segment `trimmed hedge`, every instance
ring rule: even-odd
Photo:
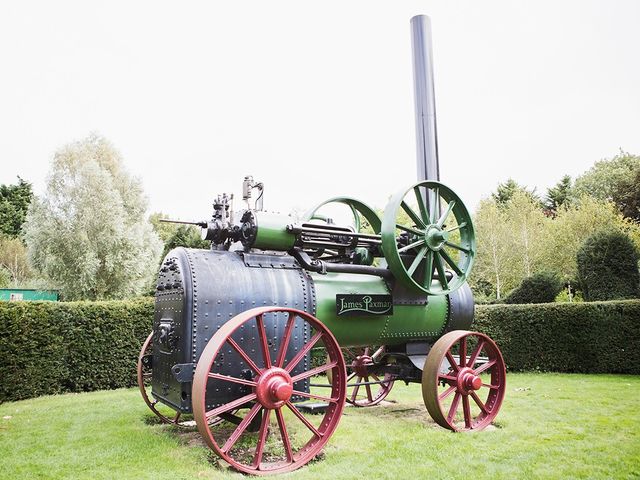
[[[136,385],[136,362],[140,347],[150,331],[153,317],[153,299],[142,299],[137,301],[60,303],[54,302],[0,302],[0,402],[29,398],[41,395],[128,387]],[[563,372],[640,374],[640,300],[606,302],[515,305],[484,305],[476,307],[476,319],[472,328],[490,335],[500,346],[510,371],[534,370]]]
[[[142,299],[133,301],[87,302],[0,302],[0,401],[17,400],[49,394],[129,387],[136,384],[136,362],[142,343],[151,330],[153,315],[153,299]]]
[[[477,306],[473,329],[486,333],[497,342],[504,356],[508,369],[512,371],[529,371],[533,370],[563,372],[640,374],[640,300],[579,303],[557,303],[526,305],[489,305]]]

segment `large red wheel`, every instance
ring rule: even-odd
[[[142,347],[138,358],[137,367],[137,379],[139,388],[144,401],[152,412],[164,423],[176,425],[176,426],[189,428],[195,426],[195,421],[191,418],[184,418],[181,413],[164,406],[159,405],[158,400],[152,398],[150,394],[153,363],[152,359],[153,347],[153,331],[147,338]]]
[[[427,409],[434,421],[443,427],[456,431],[481,430],[490,424],[498,413],[504,397],[506,386],[506,371],[502,355],[496,344],[487,336],[481,333],[457,330],[447,333],[434,344],[428,355],[423,372],[422,383],[423,400]]]
[[[347,371],[347,390],[346,401],[351,404],[358,407],[369,407],[379,404],[389,393],[393,387],[394,379],[390,374],[385,374],[382,379],[377,375],[370,371],[370,367],[385,353],[385,346],[379,346],[372,354],[371,347],[366,347],[357,349],[347,348],[343,349]]]
[[[308,313],[290,308],[260,307],[241,313],[224,324],[208,342],[197,365],[193,383],[192,396],[194,416],[199,430],[209,447],[234,468],[242,472],[259,475],[289,472],[303,466],[319,453],[337,426],[343,410],[345,398],[346,374],[344,362],[339,346],[330,331],[318,320]],[[333,379],[330,396],[296,390],[296,383],[330,371]],[[246,387],[246,395],[224,404],[207,408],[207,391],[213,393],[233,385]],[[249,374],[235,377],[217,373],[224,364],[223,359],[231,350],[250,370]],[[284,332],[275,345],[265,329],[266,315],[287,317]],[[294,401],[313,399],[329,403],[323,414],[306,416],[298,409]],[[286,353],[295,330],[311,332],[309,341],[292,356]],[[254,327],[260,347],[251,355],[233,337],[239,338]],[[324,347],[328,355],[326,363],[319,366],[306,368],[308,355],[313,347]],[[213,426],[206,422],[208,418],[220,416],[228,419],[227,413],[237,409],[236,422],[226,422]]]

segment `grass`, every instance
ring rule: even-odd
[[[437,479],[466,478],[470,479],[599,478],[640,478],[640,376],[546,374],[509,374],[507,395],[495,428],[471,434],[455,434],[437,427],[430,419],[423,405],[419,385],[396,385],[388,398],[393,403],[367,409],[346,408],[339,426],[319,459],[297,471],[281,477],[295,479]],[[209,479],[248,478],[222,467],[203,445],[196,431],[182,432],[174,427],[156,424],[135,389],[43,397],[0,405],[0,479]]]

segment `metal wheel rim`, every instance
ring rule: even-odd
[[[360,221],[357,215],[358,212],[371,226],[375,234],[380,234],[382,223],[379,217],[372,208],[363,202],[350,197],[334,197],[323,202],[310,209],[303,215],[302,220],[307,221],[313,219],[316,213],[321,207],[331,203],[340,203],[349,206],[354,216],[356,232],[360,232]]]
[[[441,183],[433,181],[422,181],[399,191],[393,196],[385,208],[382,224],[382,248],[389,267],[395,277],[408,287],[416,291],[434,295],[448,294],[463,285],[472,268],[476,250],[473,224],[470,214],[458,196],[450,189]],[[409,245],[398,248],[397,228],[413,239]],[[405,211],[413,225],[399,223],[398,219],[401,211]],[[428,212],[423,201],[423,189],[429,199],[435,198]],[[448,238],[453,232],[458,232],[461,238],[460,243],[451,242]],[[407,267],[403,261],[401,254],[414,255]],[[445,269],[450,269],[456,274],[450,281],[446,280]],[[418,206],[418,212],[406,202],[414,197]],[[443,200],[450,206],[443,212],[437,211]],[[456,219],[456,226],[449,228],[445,227],[447,220]],[[451,249],[455,250],[459,258],[457,262],[451,255]],[[438,281],[434,281],[434,272],[438,274]]]
[[[457,330],[446,334],[438,340],[430,350],[423,370],[422,389],[424,403],[433,420],[441,426],[454,431],[475,431],[484,429],[494,420],[500,409],[506,389],[506,370],[502,355],[496,344],[487,336],[481,333]],[[478,389],[469,385],[476,382],[475,378],[489,371],[491,376],[489,384],[483,381]],[[458,345],[460,353],[457,363],[453,356],[451,348]],[[487,362],[480,365],[477,360],[483,351],[487,354]],[[467,347],[469,339],[476,339],[477,343],[474,349],[469,351]],[[448,372],[442,372],[442,366],[445,361],[451,366]],[[475,417],[472,410],[472,400],[479,412]],[[456,419],[462,406],[462,423]],[[451,405],[447,408],[443,403],[452,397]],[[439,390],[442,381],[445,385],[443,392]]]
[[[239,314],[223,325],[207,344],[198,362],[194,377],[192,393],[194,415],[199,430],[208,446],[235,469],[245,473],[260,475],[283,473],[295,470],[306,464],[320,452],[337,426],[344,407],[346,376],[344,361],[337,342],[329,330],[318,320],[310,314],[296,309],[273,307],[258,307]],[[276,407],[265,406],[260,396],[262,379],[277,370],[293,370],[304,357],[321,338],[324,343],[331,361],[323,366],[313,368],[291,378],[291,383],[331,370],[333,377],[331,396],[327,397],[293,390],[291,394],[326,401],[329,405],[318,427],[313,427],[289,400]],[[231,336],[241,325],[254,320],[257,325],[262,344],[262,355],[268,368],[260,369],[235,341],[229,343],[251,367],[257,375],[251,380],[240,380],[242,384],[252,386],[253,393],[207,411],[206,404],[206,391],[209,378],[237,382],[239,378],[234,380],[210,373],[218,353]],[[216,416],[249,403],[254,404],[223,446],[218,444],[207,420],[207,416]],[[275,361],[264,353],[268,350],[262,315],[270,312],[285,312],[289,314],[281,346]],[[240,437],[245,434],[249,423],[262,411],[261,425],[252,463],[240,462],[233,458],[229,453]],[[285,364],[286,351],[296,317],[308,322],[317,332],[293,358]],[[264,450],[270,430],[270,417],[274,411],[286,460],[263,465]],[[301,447],[294,451],[284,418],[283,412],[285,405],[312,434],[311,439]]]

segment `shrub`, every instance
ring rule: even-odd
[[[532,305],[489,305],[477,307],[475,320],[472,328],[487,334],[496,341],[503,353],[508,369],[515,371],[527,371],[534,370],[563,372],[640,374],[640,351],[637,347],[640,343],[640,300],[604,302],[536,304]]]
[[[596,233],[586,239],[577,253],[577,265],[579,279],[586,301],[607,300],[634,298],[638,296],[640,285],[640,275],[638,269],[638,253],[630,238],[624,232],[603,230]]]
[[[137,356],[143,341],[151,330],[153,315],[153,302],[150,298],[132,301],[82,302],[59,303],[55,302],[0,302],[0,373],[0,401],[15,400],[48,394],[128,387],[135,384]]]
[[[514,290],[505,298],[504,303],[511,304],[552,303],[563,288],[561,280],[554,274],[545,272],[532,275],[524,279],[518,287]]]

